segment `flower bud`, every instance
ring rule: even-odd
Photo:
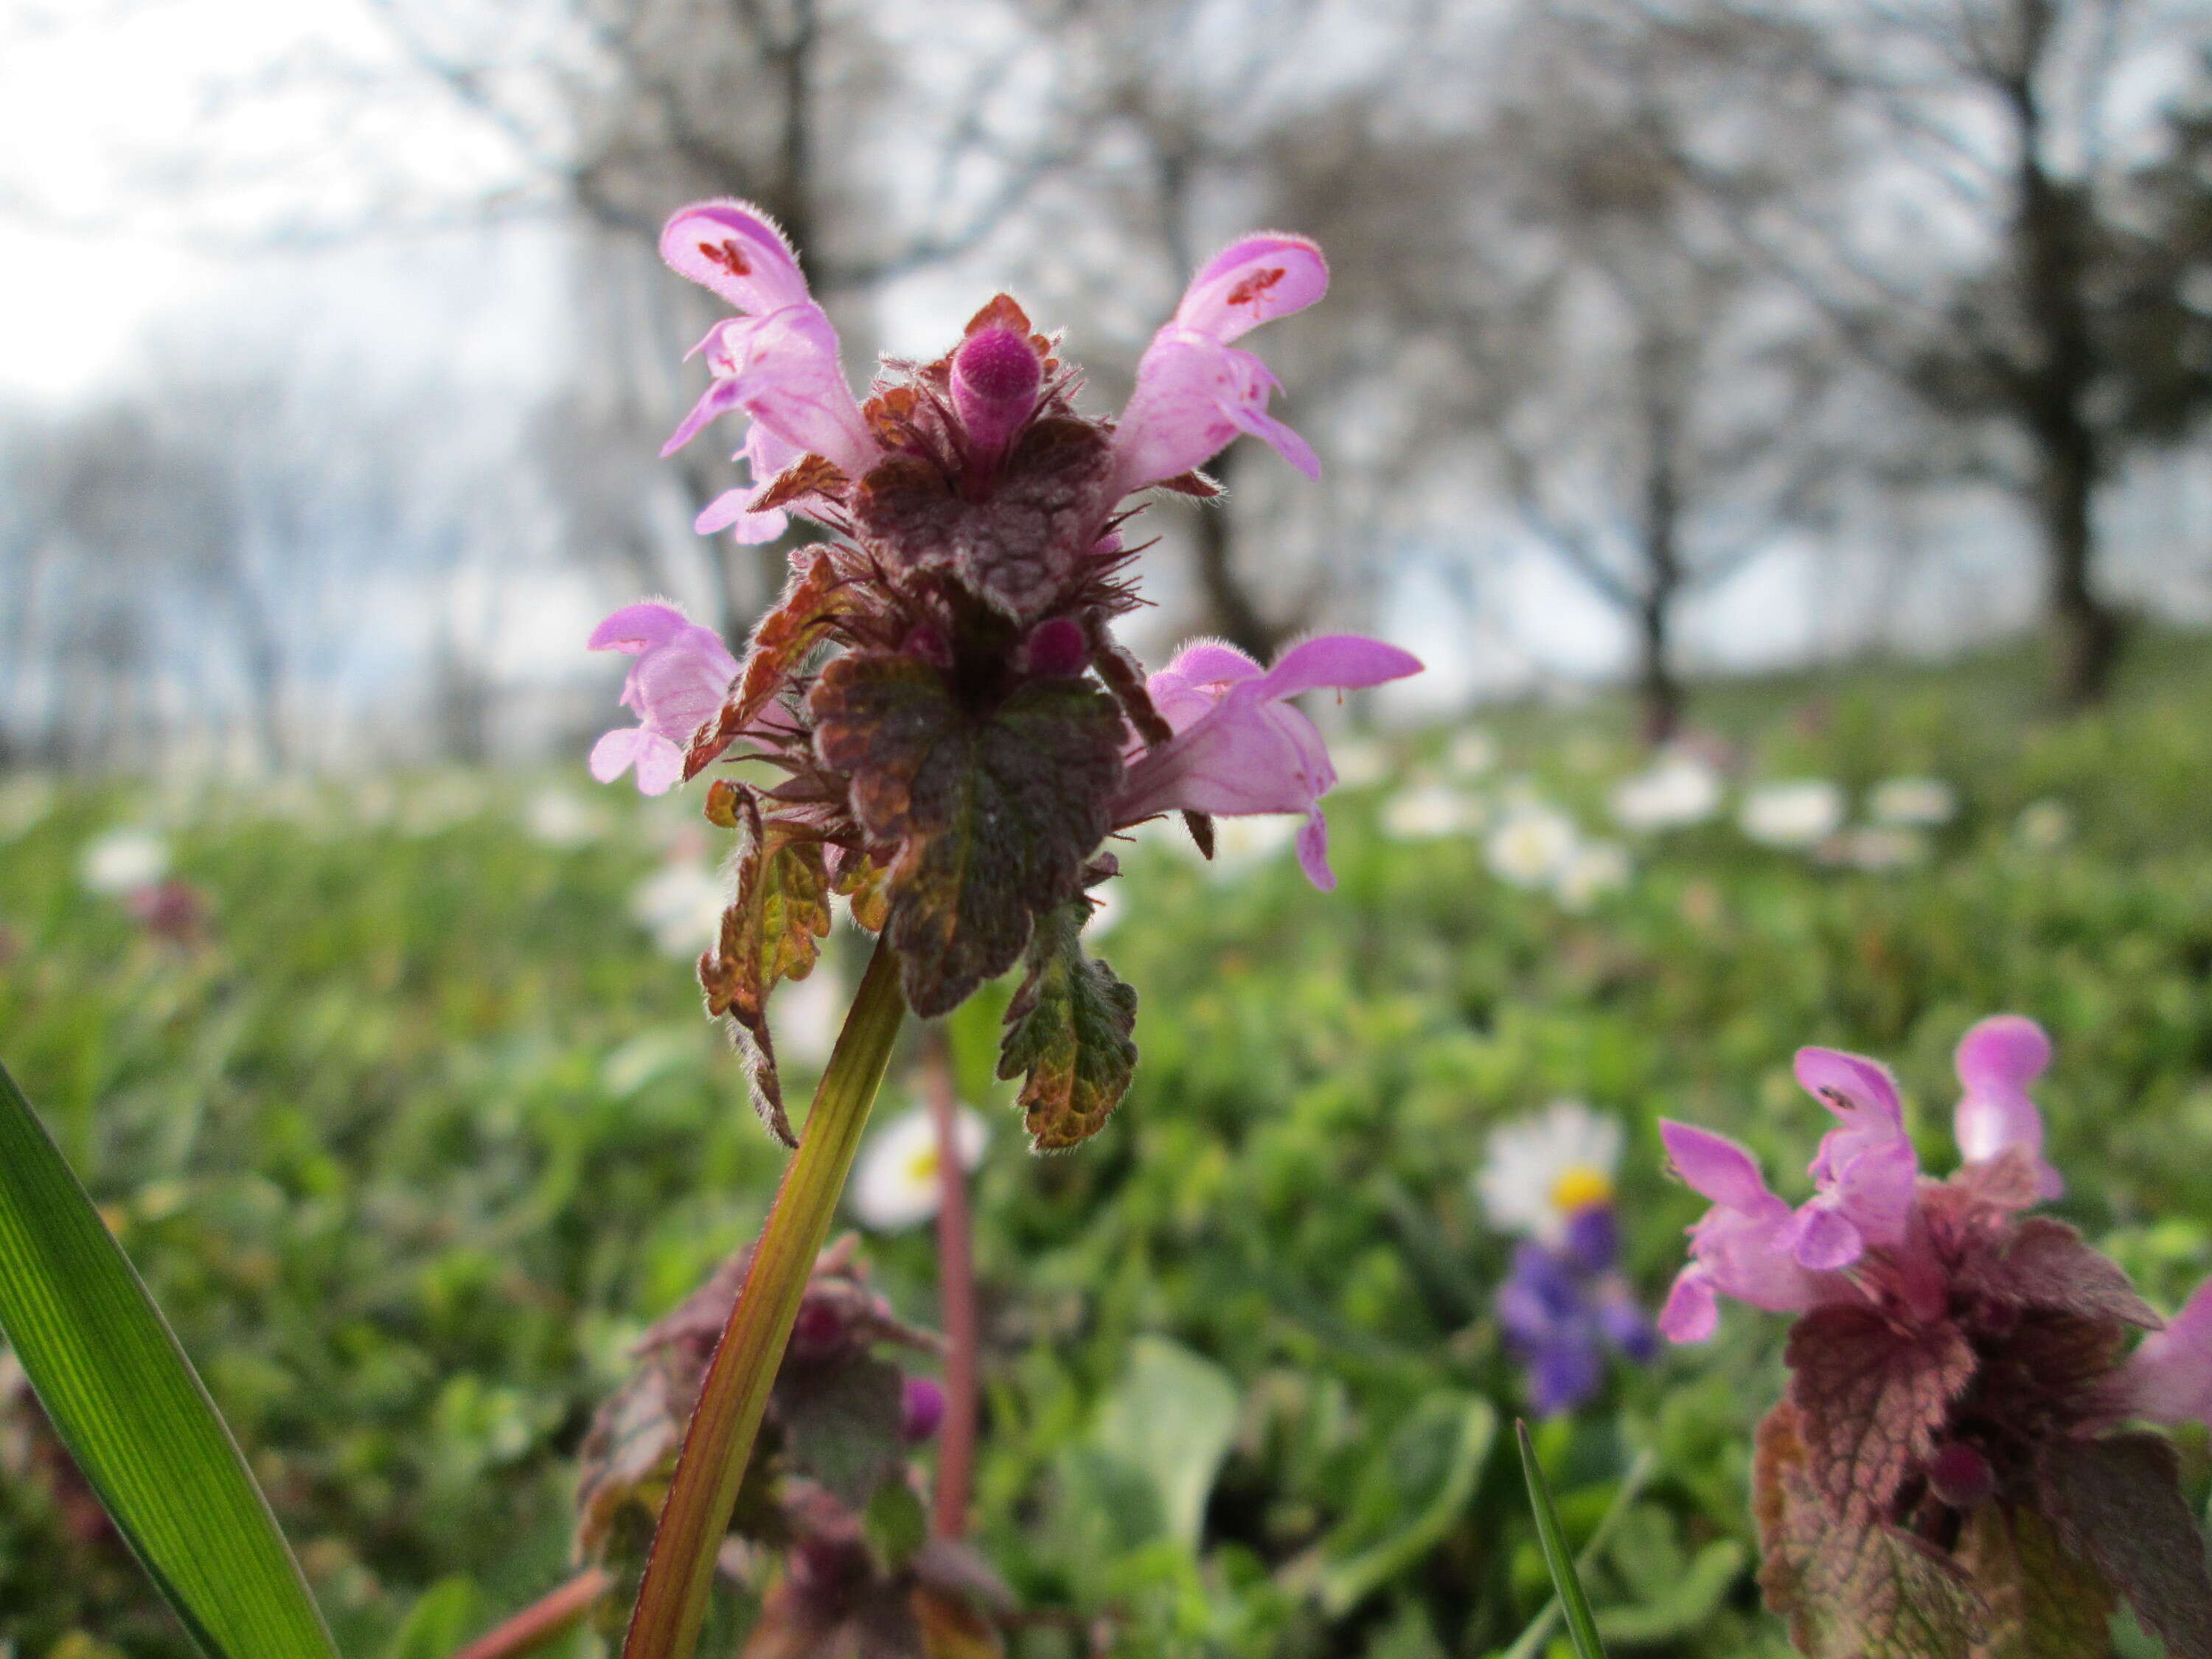
[[[1030,341],[1008,328],[983,328],[968,337],[953,356],[950,382],[955,408],[972,448],[980,454],[996,457],[1036,410],[1042,383],[1042,367]]]
[[[900,1436],[908,1444],[917,1444],[935,1436],[945,1415],[946,1402],[941,1385],[927,1376],[909,1376],[903,1380]]]

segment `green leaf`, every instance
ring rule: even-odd
[[[11,1079],[0,1068],[0,1322],[54,1426],[129,1543],[196,1642],[214,1659],[336,1659],[332,1643],[267,1504],[200,1381],[135,1271]]]
[[[1079,935],[1090,913],[1089,902],[1079,898],[1060,907],[1038,922],[1029,948],[1027,976],[1007,1008],[998,1075],[1003,1080],[1026,1074],[1019,1100],[1035,1151],[1059,1151],[1076,1146],[1098,1131],[1128,1088],[1139,1055],[1132,1039],[1138,995],[1103,963],[1085,957]]]
[[[1220,1367],[1167,1339],[1146,1334],[1135,1340],[1126,1375],[1101,1407],[1091,1439],[1099,1449],[1149,1477],[1159,1499],[1161,1518],[1170,1536],[1194,1551],[1202,1530],[1206,1504],[1234,1433],[1239,1403],[1235,1384]]]
[[[1658,1465],[1658,1457],[1649,1447],[1639,1453],[1628,1469],[1605,1513],[1586,1542],[1577,1564],[1578,1571],[1588,1569],[1614,1540],[1615,1533],[1628,1528],[1637,1514],[1636,1501]],[[1549,1601],[1506,1651],[1502,1659],[1532,1659],[1545,1648],[1562,1607],[1556,1596]],[[1669,1538],[1667,1541],[1668,1554],[1680,1558]],[[1679,1559],[1670,1564],[1670,1576],[1680,1568]],[[1615,1565],[1619,1565],[1621,1549],[1614,1545]],[[1736,1571],[1741,1571],[1740,1553]],[[1601,1625],[1607,1615],[1598,1615]]]
[[[479,1616],[479,1595],[471,1580],[457,1575],[440,1580],[420,1595],[385,1650],[382,1659],[446,1659],[460,1649]]]
[[[982,981],[1011,969],[1027,945],[1035,920],[1076,894],[1085,861],[1108,833],[1110,799],[1122,776],[1123,720],[1111,696],[1088,678],[1031,680],[989,706],[971,708],[945,675],[920,658],[854,650],[828,664],[808,696],[822,761],[849,777],[850,806],[875,847],[896,846],[888,878],[890,905],[884,936],[899,955],[903,989],[914,1012],[930,1018],[951,1012]]]
[[[1542,1552],[1565,1614],[1570,1638],[1579,1659],[1603,1659],[1604,1652],[1590,1607],[1566,1545],[1551,1494],[1533,1447],[1525,1422],[1516,1419],[1516,1436]]]
[[[1310,1562],[1291,1575],[1292,1583],[1309,1584],[1330,1617],[1340,1617],[1431,1553],[1466,1511],[1494,1442],[1498,1418],[1494,1407],[1484,1398],[1440,1391],[1424,1397],[1389,1436],[1363,1474],[1346,1516],[1322,1541]]]

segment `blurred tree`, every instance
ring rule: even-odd
[[[2209,192],[2201,131],[2179,106],[2173,72],[2203,41],[2203,12],[2183,0],[1968,0],[1940,8],[1848,0],[1818,10],[1762,0],[1696,0],[1649,8],[1675,41],[1704,52],[1718,70],[1759,76],[1768,94],[1790,108],[1830,106],[1858,140],[1843,174],[1806,175],[1801,191],[1747,196],[1730,169],[1685,152],[1747,241],[1827,312],[1855,348],[1940,412],[1985,434],[1984,468],[2014,489],[2037,525],[2059,700],[2076,707],[2104,695],[2121,644],[2119,617],[2099,583],[2099,493],[2145,445],[2170,442],[2205,407],[2204,305],[2189,279],[2191,256],[2169,237],[2202,217]]]
[[[1700,125],[1743,120],[1744,112],[1625,14],[1583,21],[1553,10],[1528,19],[1507,46],[1503,105],[1476,141],[1489,155],[1485,192],[1468,216],[1449,304],[1468,377],[1462,409],[1516,514],[1550,553],[1632,625],[1635,681],[1648,739],[1660,744],[1676,733],[1684,705],[1674,638],[1680,611],[1829,515],[1849,465],[1839,421],[1850,386],[1832,330],[1731,235],[1676,160]],[[1730,175],[1741,200],[1781,185],[1772,170],[1748,160]],[[1802,150],[1821,143],[1818,131],[1801,130],[1782,139]]]

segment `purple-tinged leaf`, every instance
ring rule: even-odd
[[[2171,1444],[2156,1434],[2125,1433],[2095,1438],[2060,1438],[2045,1446],[2039,1462],[2039,1486],[2060,1539],[2094,1564],[2130,1604],[2142,1625],[2165,1642],[2170,1659],[2212,1659],[2212,1573],[2208,1573],[2204,1539],[2182,1495],[2178,1459]]]
[[[1954,1281],[1958,1289],[2015,1306],[2046,1309],[2093,1319],[2112,1319],[2153,1330],[2162,1322],[2115,1263],[2084,1243],[2074,1228],[2046,1217],[2024,1218],[1992,1239],[1988,1248],[1967,1252]]]
[[[1908,1473],[1927,1458],[1950,1405],[1974,1375],[1975,1354],[1963,1334],[1948,1322],[1917,1329],[1899,1327],[1869,1307],[1843,1305],[1819,1308],[1802,1317],[1792,1329],[1785,1354],[1791,1372],[1789,1398],[1799,1413],[1807,1477],[1828,1504],[1842,1514],[1863,1521],[1884,1513]]]
[[[1030,681],[984,714],[964,708],[937,668],[916,658],[857,651],[830,662],[809,697],[823,763],[849,776],[851,811],[872,842],[897,846],[889,872],[890,909],[884,935],[899,956],[904,994],[916,1012],[928,1018],[951,1012],[982,981],[1012,968],[1028,942],[1034,920],[1075,895],[1084,864],[1108,830],[1108,805],[1121,777],[1122,720],[1111,697],[1088,678]]]
[[[1002,1079],[1025,1076],[1019,1100],[1035,1151],[1064,1151],[1096,1134],[1127,1091],[1139,1055],[1132,1036],[1138,995],[1102,962],[1085,957],[1079,937],[1090,906],[1080,899],[1060,907],[1039,922],[1029,946],[1027,975],[1007,1008],[998,1075]]]
[[[2109,1620],[2117,1598],[2098,1569],[2063,1544],[2046,1519],[2029,1507],[1984,1502],[1966,1516],[1957,1553],[1988,1611],[1966,1659],[2105,1659],[2110,1651]]]

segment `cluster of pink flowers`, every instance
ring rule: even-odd
[[[2212,1422],[2212,1282],[2199,1288],[2173,1320],[2161,1322],[2119,1270],[2061,1222],[2025,1212],[2063,1188],[2044,1154],[2043,1123],[2028,1091],[2052,1059],[2048,1036],[2030,1019],[2000,1015],[1973,1026],[1959,1046],[1955,1133],[1966,1161],[1948,1180],[1921,1174],[1891,1075],[1873,1060],[1820,1048],[1799,1051],[1796,1076],[1837,1118],[1810,1167],[1815,1194],[1796,1207],[1769,1191],[1750,1152],[1727,1139],[1684,1123],[1661,1125],[1674,1170],[1711,1202],[1659,1322],[1677,1343],[1711,1336],[1722,1295],[1797,1317],[1788,1342],[1789,1389],[1759,1430],[1753,1500],[1766,1553],[1761,1585],[1805,1652],[2072,1651],[2066,1632],[2087,1627],[2102,1650],[2105,1611],[2123,1595],[2172,1653],[2212,1651],[2212,1582],[2171,1445],[2129,1423]]]
[[[737,309],[701,341],[710,385],[668,442],[672,452],[726,412],[750,419],[739,459],[751,479],[708,506],[696,528],[766,542],[804,516],[830,537],[793,553],[793,582],[742,655],[666,603],[630,605],[602,623],[590,645],[634,657],[621,698],[638,722],[606,733],[592,752],[593,775],[660,794],[732,750],[783,769],[776,789],[719,783],[709,816],[749,833],[722,946],[702,965],[711,1006],[738,1020],[774,1086],[762,1004],[773,979],[805,971],[812,946],[797,935],[764,942],[746,896],[769,881],[765,861],[789,854],[773,884],[834,888],[898,951],[907,1000],[921,1013],[941,1013],[1030,951],[1033,977],[1050,968],[1032,936],[1067,958],[1073,932],[1042,923],[1115,872],[1103,838],[1162,813],[1181,812],[1204,848],[1213,814],[1289,813],[1305,817],[1298,855],[1316,885],[1333,885],[1319,802],[1336,781],[1318,731],[1288,700],[1309,691],[1370,687],[1419,670],[1409,653],[1354,635],[1306,640],[1267,668],[1218,641],[1199,641],[1149,678],[1111,635],[1111,620],[1135,605],[1123,526],[1153,486],[1205,498],[1218,488],[1195,470],[1241,433],[1258,436],[1310,476],[1319,465],[1305,441],[1268,412],[1274,377],[1236,340],[1322,297],[1328,273],[1319,248],[1304,238],[1266,233],[1238,240],[1204,265],[1141,359],[1130,401],[1116,420],[1084,416],[1073,404],[1080,376],[1008,295],[982,307],[951,353],[930,363],[889,362],[864,403],[845,381],[836,331],[780,232],[749,204],[724,199],[679,210],[663,230],[663,258]],[[1079,981],[1102,999],[1077,1022],[1094,1036],[1128,1019],[1123,998],[1091,972]],[[1063,1094],[1127,1067],[1094,1057],[1054,1075]],[[1062,1116],[1095,1127],[1098,1102],[1069,1097]],[[815,909],[779,902],[772,915],[814,925]],[[1022,1052],[1065,1053],[1034,1033]]]

